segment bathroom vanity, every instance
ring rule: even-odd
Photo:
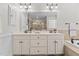
[[[13,50],[13,55],[59,55],[64,54],[64,50],[63,52],[64,48],[64,38],[63,34],[59,33],[13,33],[12,38],[13,42],[12,40],[13,44],[12,42]]]

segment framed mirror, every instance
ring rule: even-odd
[[[29,29],[30,31],[35,30],[41,30],[39,31],[43,30],[47,30],[47,20],[46,16],[29,16]]]

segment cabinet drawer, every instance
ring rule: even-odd
[[[37,35],[33,35],[32,34],[31,39],[39,39],[39,36]]]
[[[34,55],[37,54],[47,54],[47,47],[34,47],[30,49],[30,54]]]
[[[39,39],[44,40],[42,39],[47,39],[47,36],[43,35],[36,35],[34,36],[35,35],[31,36],[31,39]]]
[[[31,46],[47,46],[47,40],[31,40]]]
[[[19,39],[16,40],[15,38],[13,41],[13,54],[18,55],[24,54],[22,55],[27,54],[29,54],[29,46],[30,48],[29,44],[29,40],[25,40]]]
[[[42,39],[47,39],[47,36],[45,35],[39,35],[39,39],[44,40]]]
[[[63,40],[65,38],[58,36],[48,36],[48,39],[53,40]]]
[[[30,39],[30,36],[20,35],[17,35],[13,36],[13,39]]]

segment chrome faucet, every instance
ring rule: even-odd
[[[70,38],[70,23],[66,23],[64,24],[68,25],[68,32]]]

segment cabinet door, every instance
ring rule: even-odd
[[[56,40],[56,54],[63,54],[64,53],[63,49],[64,51],[64,41],[62,40]]]
[[[13,54],[16,55],[21,55],[21,47],[22,46],[21,42],[22,44],[21,40],[15,39],[13,41]]]
[[[25,55],[29,54],[29,40],[28,40],[17,39],[13,41],[13,54],[16,55]]]
[[[55,40],[48,40],[48,54],[55,54],[55,49],[56,51],[55,46]]]
[[[23,42],[21,47],[22,49],[22,55],[29,55],[29,40],[24,40],[21,42]]]

